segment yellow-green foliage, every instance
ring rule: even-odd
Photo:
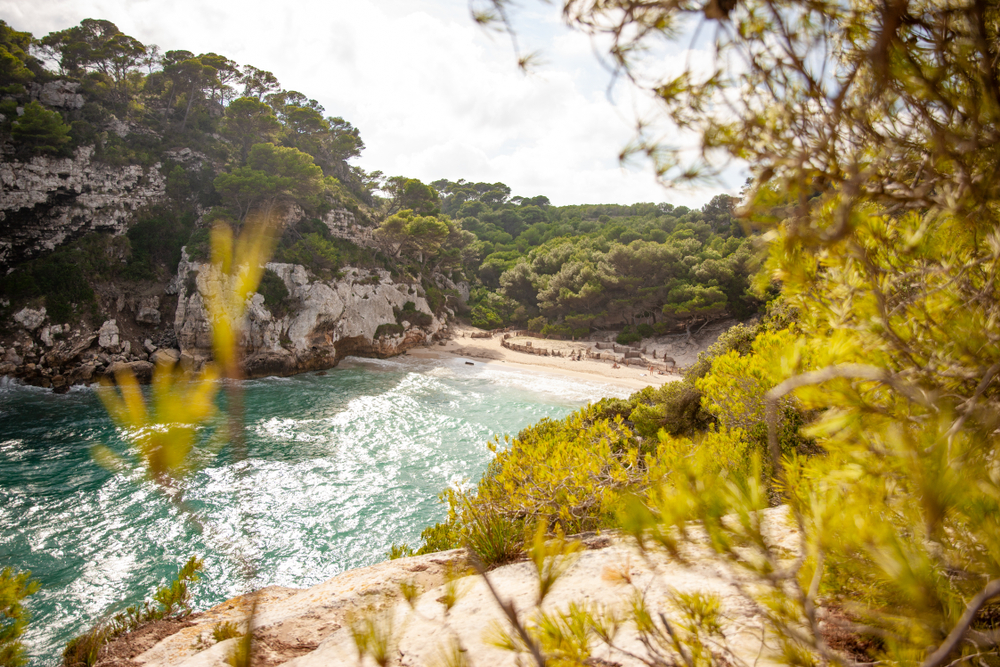
[[[702,392],[702,406],[718,419],[721,426],[727,429],[740,429],[747,431],[765,419],[765,393],[788,375],[787,365],[783,368],[783,354],[794,345],[795,335],[791,329],[777,331],[764,330],[753,340],[749,354],[741,355],[734,349],[714,359],[709,373],[695,382],[695,386]]]
[[[133,605],[94,626],[91,630],[71,640],[63,650],[63,664],[67,667],[74,667],[81,665],[88,667],[98,661],[102,647],[123,634],[134,630],[144,624],[159,619],[180,617],[191,614],[190,604],[191,600],[188,584],[197,581],[204,562],[196,557],[191,557],[180,570],[177,576],[169,585],[160,588],[153,594],[153,599],[159,606],[153,606],[152,602],[147,601],[140,605]]]
[[[393,609],[383,610],[368,610],[349,620],[350,632],[358,653],[359,661],[367,656],[371,658],[373,662],[381,667],[385,667],[393,657],[399,629],[395,626]]]
[[[214,625],[212,631],[212,637],[217,643],[231,638],[240,637],[242,633],[240,632],[239,627],[235,622],[228,621]]]
[[[488,447],[497,454],[473,494],[449,489],[442,495],[451,508],[449,521],[425,529],[421,536],[425,543],[417,553],[427,553],[465,545],[472,547],[489,566],[511,560],[522,548],[525,528],[540,520],[549,528],[559,525],[568,533],[620,525],[617,512],[627,496],[657,494],[659,485],[672,475],[692,473],[694,463],[703,467],[697,474],[740,480],[754,473],[752,452],[764,453],[763,393],[777,382],[776,377],[757,370],[760,379],[753,382],[754,400],[761,404],[756,414],[746,420],[732,419],[733,425],[710,426],[711,422],[693,417],[677,430],[685,435],[672,435],[658,424],[676,405],[664,406],[663,400],[674,400],[678,394],[647,388],[626,400],[606,399],[582,409],[561,420],[545,419],[521,432],[516,439],[494,440]],[[790,331],[766,332],[756,351],[746,344],[747,356],[734,351],[721,355],[703,378],[710,398],[692,383],[682,383],[693,395],[683,400],[694,403],[692,408],[712,418],[707,409],[722,413],[728,392],[740,391],[738,369],[742,366],[764,369],[772,362],[780,369],[776,354],[794,339]],[[797,435],[797,421],[787,429]],[[634,420],[634,426],[626,423],[627,416]],[[739,423],[754,430],[749,434]]]
[[[30,615],[21,602],[39,589],[39,583],[30,580],[30,572],[15,572],[12,568],[8,567],[0,571],[0,667],[19,667],[27,662],[23,645],[20,641]]]
[[[959,620],[973,617],[983,601],[1000,593],[1000,414],[996,381],[1000,360],[995,324],[1000,313],[1000,235],[988,214],[976,225],[943,215],[887,217],[872,209],[855,217],[852,237],[809,255],[794,246],[775,246],[770,268],[785,277],[787,296],[800,313],[799,332],[762,333],[746,357],[725,355],[715,360],[711,373],[699,382],[708,408],[725,424],[740,424],[745,415],[761,419],[770,387],[772,402],[789,396],[819,417],[807,430],[825,454],[806,458],[787,452],[780,468],[781,490],[802,535],[803,559],[796,560],[769,543],[754,510],[767,505],[764,487],[753,473],[741,482],[715,474],[708,462],[681,457],[653,503],[631,508],[624,520],[636,537],[660,543],[681,559],[680,541],[699,538],[688,528],[699,521],[715,550],[757,577],[753,589],[743,588],[764,613],[786,664],[806,664],[833,656],[818,638],[818,599],[844,604],[883,642],[875,659],[900,666],[924,662],[934,647],[947,646],[935,660],[979,653],[996,654],[996,640],[973,634]],[[948,637],[968,639],[952,646]]]
[[[447,491],[453,514],[469,519],[472,511],[487,510],[512,519],[542,519],[550,523],[559,522],[569,533],[596,527],[609,516],[621,490],[641,491],[656,481],[662,474],[653,457],[642,457],[633,433],[619,416],[612,420],[596,417],[594,408],[589,406],[560,421],[544,420],[505,444],[498,439],[489,445],[496,456],[470,504],[463,505],[461,492]]]

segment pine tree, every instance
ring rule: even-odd
[[[33,101],[24,107],[24,114],[12,122],[11,129],[11,135],[15,142],[33,154],[45,153],[56,154],[62,153],[70,140],[70,129],[63,121],[62,117],[58,112],[47,110],[38,101]]]

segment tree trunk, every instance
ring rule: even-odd
[[[176,83],[171,82],[170,94],[164,114],[166,116],[172,109],[173,104],[175,97]]]
[[[180,132],[184,130],[194,98],[194,94],[197,84],[193,83],[190,91],[189,92],[189,97],[185,113],[180,129]]]

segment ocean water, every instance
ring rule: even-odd
[[[381,562],[393,543],[418,544],[421,529],[444,518],[446,510],[436,497],[447,486],[475,483],[492,457],[486,446],[493,434],[514,433],[544,417],[560,417],[601,396],[626,396],[629,391],[611,385],[505,369],[494,364],[467,366],[462,359],[431,361],[402,358],[385,361],[350,359],[326,373],[244,381],[246,460],[236,463],[226,451],[183,481],[184,496],[205,523],[200,533],[156,486],[134,473],[111,473],[92,462],[88,448],[99,442],[125,452],[126,447],[92,389],[75,388],[65,396],[12,383],[0,384],[0,566],[31,571],[43,588],[26,603],[33,615],[25,640],[34,666],[58,664],[64,642],[126,605],[139,602],[172,577],[187,558],[196,554],[206,562],[203,577],[194,587],[195,608],[206,608],[251,588],[273,585],[308,587],[349,569]]]

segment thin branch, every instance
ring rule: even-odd
[[[492,596],[506,616],[508,620],[528,648],[538,667],[545,667],[546,660],[539,645],[528,633],[520,621],[512,602],[502,600],[489,578],[485,568],[477,553],[473,550],[469,549],[470,560],[477,571],[484,581]]]
[[[766,416],[768,424],[768,444],[776,479],[780,481],[783,477],[781,458],[777,434],[777,413],[779,399],[799,388],[820,383],[837,378],[846,378],[879,382],[889,386],[910,400],[926,407],[933,408],[933,401],[922,390],[902,382],[886,369],[860,364],[841,364],[793,376],[768,391],[765,397],[766,405]]]
[[[940,667],[964,639],[980,609],[990,600],[1000,595],[1000,579],[994,579],[987,584],[981,592],[971,600],[959,621],[939,648],[926,659],[921,667]]]

